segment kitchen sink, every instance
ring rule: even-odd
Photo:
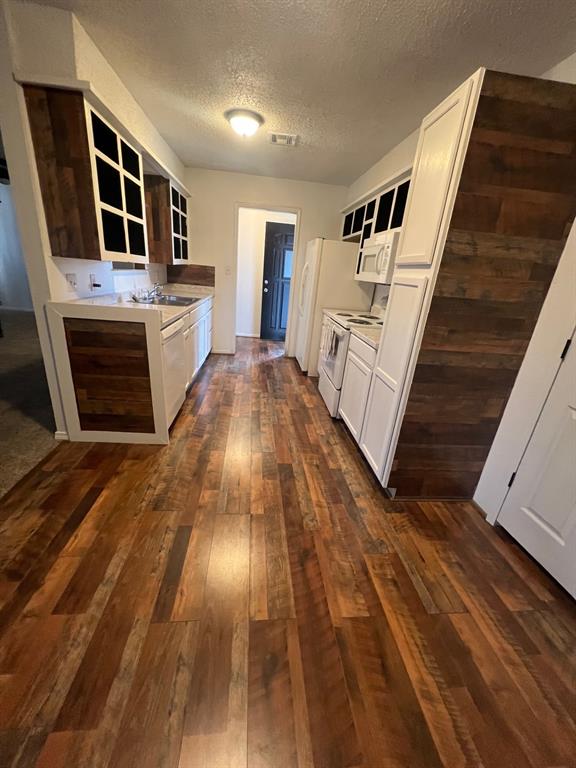
[[[133,297],[133,301],[137,303],[167,306],[189,306],[201,300],[197,298],[177,296],[175,295],[162,295],[160,296],[156,296],[149,298],[139,298]]]
[[[161,296],[154,297],[153,303],[156,304],[170,306],[188,306],[193,304],[199,301],[198,298],[175,296],[177,295],[163,295]]]

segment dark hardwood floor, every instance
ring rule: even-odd
[[[275,344],[240,339],[236,357],[211,356],[193,388],[166,447],[62,444],[3,499],[1,520],[0,761],[2,768],[425,768],[472,766],[491,768],[568,768],[576,765],[576,616],[574,604],[512,541],[487,525],[471,503],[386,501],[342,425],[331,421],[314,387]]]

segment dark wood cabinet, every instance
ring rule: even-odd
[[[24,91],[52,253],[56,257],[67,257],[85,259],[101,259],[96,209],[93,192],[94,188],[83,95],[79,92],[28,85],[24,85]],[[98,140],[105,144],[105,136]]]
[[[148,252],[143,187],[142,159],[140,153],[86,101],[82,92],[25,84],[24,91],[52,253],[56,257],[148,263]]]
[[[172,264],[172,237],[171,214],[171,185],[168,179],[159,175],[153,175],[145,174],[144,179],[144,185],[146,209],[146,217],[148,237],[149,259],[151,263]]]
[[[149,260],[153,263],[178,264],[186,264],[188,260],[188,237],[187,204],[186,199],[167,178],[157,175],[151,175],[145,174],[144,181],[149,251]]]

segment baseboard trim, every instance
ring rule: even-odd
[[[62,430],[59,430],[55,431],[54,436],[57,441],[65,441],[69,440],[69,437],[68,432]]]

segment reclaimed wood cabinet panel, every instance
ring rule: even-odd
[[[178,283],[211,287],[215,286],[215,266],[191,264],[192,265],[180,266],[175,265],[167,267],[167,277],[169,283]]]
[[[81,430],[144,433],[153,433],[155,429],[147,348],[146,329],[144,323],[86,319],[64,318],[64,326]]]
[[[576,213],[576,85],[487,71],[484,77],[437,278],[387,485],[401,496],[471,498],[478,481]]]
[[[171,214],[170,185],[169,180],[159,175],[145,174],[144,179],[144,187],[146,210],[146,218],[148,237],[149,261],[153,263],[172,264]]]
[[[134,146],[85,100],[83,92],[31,85],[23,85],[52,254],[57,257],[148,263],[148,255],[143,188],[142,157]]]
[[[86,259],[101,259],[93,187],[92,170],[88,142],[83,93],[67,90],[24,85],[24,91],[51,247],[53,256]]]

